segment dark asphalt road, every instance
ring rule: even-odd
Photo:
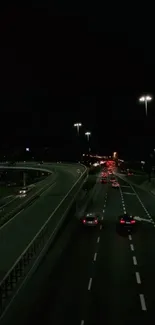
[[[25,288],[20,293],[12,305],[2,324],[17,324],[28,325],[34,323],[48,325],[98,325],[102,324],[111,325],[115,324],[124,325],[134,324],[139,325],[154,325],[154,314],[155,298],[154,294],[155,280],[155,222],[154,224],[155,208],[154,199],[152,195],[138,189],[132,187],[120,179],[121,189],[113,189],[110,185],[96,184],[96,194],[88,210],[97,211],[103,211],[104,223],[102,227],[85,229],[79,225],[78,221],[74,217],[66,227],[59,241],[49,252],[40,266]],[[123,213],[123,210],[137,216],[143,217],[147,221],[141,221],[136,232],[130,235],[123,236],[116,231],[116,217]],[[57,262],[54,268],[53,257],[57,255]]]

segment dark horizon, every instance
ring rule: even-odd
[[[76,131],[72,125],[76,122],[81,122],[83,126],[83,133],[82,148],[86,149],[87,145],[84,132],[88,130],[92,133],[91,140],[91,147],[94,152],[102,152],[120,151],[121,155],[132,155],[139,158],[154,149],[155,139],[154,123],[155,119],[154,100],[148,104],[148,114],[146,118],[144,105],[138,102],[138,98],[143,94],[155,95],[153,78],[155,73],[154,56],[154,50],[151,40],[153,34],[149,33],[147,48],[140,32],[132,27],[125,25],[124,30],[117,24],[115,29],[111,28],[107,31],[100,17],[94,16],[62,14],[57,11],[43,10],[38,8],[22,9],[11,7],[1,13],[4,30],[1,47],[1,75],[0,106],[1,126],[0,130],[1,142],[0,147],[6,146],[10,147],[21,146],[52,146],[54,151],[65,153],[74,152],[76,139]]]

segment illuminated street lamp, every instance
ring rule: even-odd
[[[91,132],[85,132],[85,134],[87,138],[88,141],[88,143],[91,135]]]
[[[139,98],[140,103],[141,102],[144,102],[145,106],[146,117],[147,115],[147,103],[152,100],[152,97],[148,95],[147,96],[143,96]]]
[[[87,132],[89,131],[85,132],[86,138],[87,136],[88,144],[90,139],[91,133],[92,132]],[[90,153],[91,149],[89,146],[89,151]]]
[[[77,133],[79,136],[79,130],[82,125],[82,123],[75,123],[74,126],[75,127],[77,128]]]

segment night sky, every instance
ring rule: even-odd
[[[152,150],[155,146],[155,100],[148,105],[148,118],[145,117],[144,105],[138,103],[138,97],[144,93],[155,96],[155,55],[153,27],[149,18],[144,18],[137,10],[131,18],[131,12],[115,15],[115,7],[112,13],[106,9],[93,11],[93,5],[87,13],[86,7],[82,13],[79,8],[74,9],[71,5],[66,8],[60,3],[51,7],[47,5],[32,3],[31,7],[20,8],[9,6],[1,11],[0,18],[1,29],[0,58],[0,105],[1,123],[0,134],[1,138],[0,147],[9,146],[49,146],[68,155],[75,149],[76,137],[76,131],[73,127],[74,122],[82,122],[83,126],[81,130],[81,140],[85,146],[84,132],[88,130],[92,131],[91,144],[92,150],[101,154],[111,153],[114,149],[123,155],[142,157],[146,150]]]

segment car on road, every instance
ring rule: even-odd
[[[25,197],[31,189],[31,187],[27,188],[29,187],[24,187],[20,189],[18,193],[20,197]]]
[[[28,188],[26,187],[24,187],[19,190],[19,194],[27,194],[28,190]]]
[[[110,182],[116,182],[116,179],[113,175],[110,179]]]
[[[82,219],[82,224],[85,226],[97,226],[99,223],[99,216],[98,216],[94,213],[87,213]]]
[[[115,182],[112,182],[112,187],[115,188],[119,188],[120,186],[120,185],[117,181],[113,181]]]
[[[107,173],[106,172],[102,172],[101,176],[103,177],[107,177]]]
[[[132,176],[133,174],[133,172],[129,170],[127,174],[128,176]]]
[[[107,178],[102,177],[100,182],[103,184],[106,184],[107,182]]]
[[[117,225],[119,225],[119,228],[123,230],[127,229],[128,230],[130,231],[131,230],[136,226],[136,220],[133,218],[135,217],[128,214],[124,214],[124,215],[119,216],[117,221]]]

